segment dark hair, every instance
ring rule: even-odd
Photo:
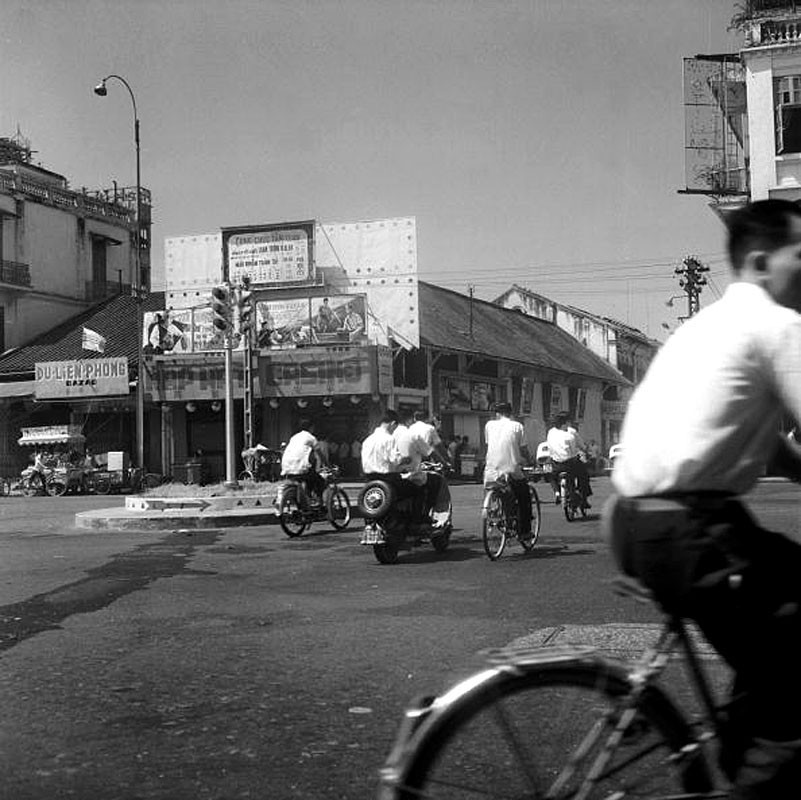
[[[553,416],[553,423],[556,428],[567,423],[570,421],[570,414],[566,412],[560,412]]]
[[[305,430],[313,434],[315,428],[313,421],[308,418],[303,418],[299,420],[298,427],[298,431]]]
[[[732,212],[725,218],[728,231],[728,252],[731,265],[735,273],[739,273],[742,268],[746,255],[753,250],[775,251],[789,242],[792,218],[801,219],[801,208],[797,203],[786,200],[770,199],[750,203]]]
[[[399,422],[399,416],[397,412],[392,409],[386,409],[381,419],[381,424],[395,423]]]
[[[494,412],[504,415],[510,415],[512,411],[511,404],[507,402],[498,402],[494,404]]]
[[[414,421],[425,421],[427,416],[426,412],[420,410],[416,410],[413,415]]]

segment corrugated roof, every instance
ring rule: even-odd
[[[506,309],[489,302],[473,298],[421,281],[419,285],[420,329],[423,343],[444,349],[462,352],[472,352],[491,357],[572,374],[576,374],[610,383],[626,385],[630,382],[613,367],[556,325],[516,310]]]
[[[0,376],[17,377],[33,373],[35,363],[44,362],[99,358],[126,357],[130,365],[136,364],[138,355],[137,306],[136,300],[128,294],[121,294],[104,301],[80,313],[37,337],[27,345],[11,350],[0,357]],[[104,354],[82,349],[82,330],[84,326],[98,333],[106,339],[106,348]],[[164,292],[156,292],[148,295],[143,304],[144,311],[156,311],[164,308]]]

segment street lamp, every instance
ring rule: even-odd
[[[118,75],[112,74],[105,77],[93,90],[96,95],[104,98],[107,94],[107,81],[114,79],[122,83],[128,91],[133,106],[134,122],[134,136],[136,159],[136,174],[135,233],[134,237],[135,255],[135,273],[132,283],[132,292],[137,304],[137,376],[136,399],[136,430],[138,466],[144,473],[144,400],[142,343],[143,333],[143,325],[142,304],[147,287],[142,285],[141,266],[141,244],[140,239],[141,227],[141,184],[140,161],[140,126],[134,93],[126,79]]]

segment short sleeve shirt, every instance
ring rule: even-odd
[[[523,478],[522,465],[522,448],[526,447],[525,431],[522,424],[507,417],[487,421],[485,428],[485,438],[487,445],[487,451],[485,467],[485,479],[494,480],[503,475],[507,475],[518,478]]]
[[[303,430],[293,435],[290,439],[282,455],[281,470],[283,475],[303,474],[311,469],[311,454],[317,443],[317,438],[307,431]]]

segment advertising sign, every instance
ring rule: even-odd
[[[373,393],[374,387],[373,376],[375,372],[374,349],[368,347],[339,350],[335,349],[311,351],[297,350],[275,351],[259,358],[259,379],[261,396],[269,397],[313,395],[355,394]]]
[[[219,400],[225,397],[225,368],[223,362],[200,360],[194,360],[190,358],[177,359],[155,359],[154,369],[145,372],[145,393],[155,402],[164,402],[188,400]],[[238,358],[233,364],[234,397],[241,399],[244,395],[244,366]]]
[[[144,314],[143,331],[143,351],[147,353],[161,354],[167,352],[183,353],[192,350],[192,323],[191,310],[165,310],[157,312],[148,312]]]
[[[34,398],[39,399],[50,399],[80,397],[92,397],[129,394],[128,364],[124,357],[35,363]]]
[[[272,301],[257,301],[256,306],[256,346],[261,349],[310,344],[312,340],[310,302],[308,298]]]
[[[253,286],[258,287],[310,283],[314,278],[313,244],[314,240],[314,222],[300,222],[275,225],[252,226],[222,229],[224,272],[226,280],[234,284],[240,283],[245,276],[249,277]]]

